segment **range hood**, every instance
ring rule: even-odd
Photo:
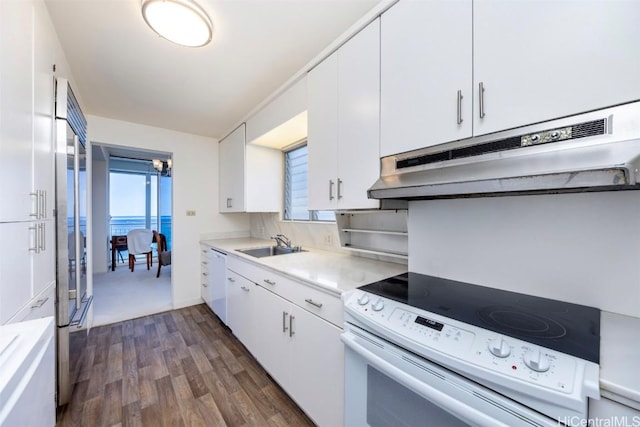
[[[381,159],[381,177],[368,191],[369,198],[409,200],[552,193],[640,189],[640,101],[619,106],[484,136],[472,138],[387,157]]]

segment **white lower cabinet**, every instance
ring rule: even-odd
[[[53,301],[53,295],[50,301],[42,301],[42,295],[46,294],[48,290],[55,286],[55,274],[53,225],[51,221],[23,222],[0,223],[0,234],[5,242],[10,242],[0,252],[0,324],[19,322],[34,309],[42,307],[45,303]],[[54,315],[52,311],[45,315]]]
[[[287,391],[308,415],[320,426],[342,426],[344,422],[344,346],[340,339],[341,329],[292,304],[291,310],[293,335],[292,340],[292,353],[290,369],[292,374],[291,385]]]
[[[234,334],[253,355],[257,347],[256,342],[259,332],[258,326],[262,321],[259,315],[260,311],[256,309],[255,296],[257,285],[236,273],[227,269],[227,324]]]
[[[318,426],[343,426],[344,402],[344,348],[340,339],[341,329],[318,315],[292,301],[299,301],[297,289],[312,290],[308,285],[296,282],[294,288],[286,285],[281,277],[264,280],[259,285],[227,268],[228,286],[227,290],[228,324],[234,334],[254,356],[265,369]],[[261,267],[229,258],[229,265],[248,277],[271,277],[272,273],[264,269],[264,274],[260,275]],[[325,294],[324,305],[331,308],[333,300],[340,301],[337,297]],[[314,303],[322,297],[312,293]]]
[[[638,406],[634,408],[609,399],[602,397],[598,400],[589,399],[589,425],[613,425],[627,426],[636,425],[640,425],[640,410],[636,408],[640,406],[640,402],[629,401],[629,403]],[[587,425],[586,423],[580,425]]]
[[[343,413],[344,349],[340,339],[341,329],[329,323],[317,316],[260,286],[256,286],[254,298],[260,313],[260,331],[254,356],[271,375],[318,426],[338,426],[343,424]]]

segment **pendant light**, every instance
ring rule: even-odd
[[[145,21],[153,31],[162,37],[176,44],[189,47],[198,47],[206,45],[212,40],[213,30],[212,22],[206,13],[198,4],[191,0],[142,0],[142,14]]]

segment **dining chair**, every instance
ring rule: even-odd
[[[161,267],[171,265],[171,251],[168,251],[167,243],[165,235],[156,231],[153,231],[154,235],[154,239],[157,243],[158,263],[158,268],[156,277],[158,278],[160,274]]]
[[[147,270],[149,270],[152,265],[152,251],[151,246],[154,236],[153,231],[148,229],[132,229],[127,234],[127,245],[129,256],[129,267],[132,273],[134,271],[135,261],[135,256],[139,254],[144,254],[146,257]]]

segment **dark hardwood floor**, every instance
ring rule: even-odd
[[[71,402],[60,410],[57,426],[297,426],[314,426],[311,421],[269,376],[233,335],[223,327],[205,305],[198,305],[92,329],[87,339],[72,339],[72,346],[81,347],[86,344],[83,352],[74,351],[79,355],[76,365],[77,380]]]

